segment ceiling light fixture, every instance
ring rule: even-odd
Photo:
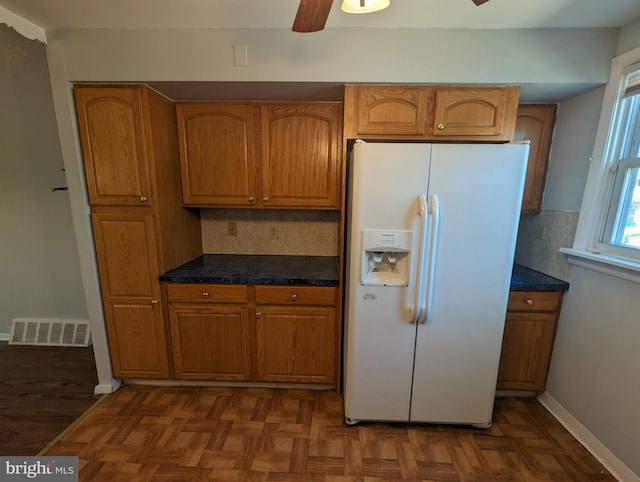
[[[390,4],[390,0],[343,0],[341,7],[341,10],[347,13],[354,13],[354,14],[375,12],[387,8]]]

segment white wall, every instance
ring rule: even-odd
[[[27,39],[5,25],[0,24],[0,143],[0,303],[0,334],[10,333],[11,319],[18,317],[87,319],[87,312],[71,215],[68,191],[52,192],[53,187],[67,186],[55,117],[44,44]]]

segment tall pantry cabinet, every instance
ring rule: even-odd
[[[74,91],[79,131],[82,148],[106,327],[114,376],[122,378],[170,378],[172,369],[168,351],[167,317],[162,304],[159,274],[202,254],[200,224],[198,214],[181,207],[181,198],[175,108],[170,100],[143,85],[120,85],[116,86],[76,85]]]

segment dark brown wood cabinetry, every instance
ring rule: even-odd
[[[87,185],[105,319],[114,376],[122,378],[170,378],[171,372],[167,342],[166,321],[158,277],[161,273],[201,254],[201,236],[198,216],[181,207],[175,115],[173,103],[147,87],[140,85],[101,86],[93,85],[75,85],[74,91]]]
[[[513,140],[517,141],[530,140],[530,150],[522,206],[522,212],[529,213],[535,213],[540,212],[547,173],[549,157],[557,108],[556,104],[525,104],[519,105]]]
[[[176,379],[192,380],[317,383],[315,384],[336,384],[336,333],[338,329],[335,315],[336,287],[218,285],[166,283]]]
[[[251,380],[248,307],[248,289],[246,285],[167,284],[167,293],[175,373],[176,379],[193,380],[242,381]]]
[[[327,287],[269,286],[256,286],[255,333],[256,361],[256,379],[260,381],[312,383],[331,383],[335,382],[336,338],[335,306],[336,300],[336,289]]]
[[[359,139],[444,141],[509,142],[513,135],[520,89],[516,86],[500,86],[446,87],[423,85],[349,85],[345,86],[345,139]]]
[[[545,387],[563,293],[558,291],[511,291],[508,303],[497,384],[497,389],[505,390],[543,391]]]
[[[178,132],[180,140],[180,156],[184,205],[210,207],[286,208],[308,209],[340,209],[341,175],[342,104],[334,102],[282,103],[235,103],[197,102],[199,103],[177,103]]]

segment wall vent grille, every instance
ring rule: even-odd
[[[88,320],[31,319],[16,318],[12,320],[9,344],[18,345],[66,346],[86,347],[92,344],[89,324]]]

